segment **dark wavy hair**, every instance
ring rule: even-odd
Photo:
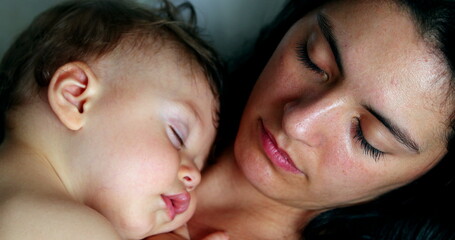
[[[60,4],[47,10],[35,18],[28,28],[23,31],[12,44],[5,54],[0,63],[0,141],[4,139],[5,129],[5,114],[11,108],[25,102],[41,88],[47,87],[52,76],[59,67],[69,62],[94,60],[109,53],[122,44],[127,44],[131,48],[150,47],[142,44],[146,40],[156,38],[174,41],[179,44],[188,56],[193,56],[201,66],[205,73],[214,94],[218,96],[221,92],[222,80],[222,66],[217,55],[213,49],[198,37],[199,32],[196,26],[196,19],[192,5],[186,2],[176,7],[166,0],[160,0],[155,8],[150,8],[130,0],[72,0]],[[180,13],[185,13],[186,18]]]
[[[455,124],[455,113],[450,118],[452,133],[448,138],[447,153],[440,162],[426,174],[415,181],[407,185],[383,195],[370,202],[354,206],[330,210],[315,217],[302,231],[302,239],[308,240],[351,239],[381,239],[385,240],[412,239],[422,240],[427,239],[455,239],[455,199],[453,195],[455,188],[455,160],[454,156],[455,146],[453,135]],[[220,128],[225,139],[224,145],[232,144],[239,123],[241,114],[249,94],[256,80],[281,39],[292,25],[310,11],[330,1],[326,0],[315,1],[307,0],[289,0],[287,4],[274,23],[264,29],[258,42],[257,48],[248,61],[233,72],[226,85],[226,96],[237,96],[229,99],[230,105],[222,115]],[[388,0],[403,8],[413,19],[421,35],[436,51],[441,56],[448,67],[451,86],[448,91],[449,104],[454,104],[455,84],[455,0]]]

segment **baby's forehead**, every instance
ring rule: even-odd
[[[160,39],[147,44],[143,43],[140,45],[133,45],[129,42],[124,43],[113,50],[112,52],[91,62],[95,71],[100,77],[109,81],[117,82],[119,86],[131,85],[134,76],[144,75],[146,82],[155,81],[162,82],[164,88],[168,84],[175,83],[171,80],[176,74],[180,77],[175,81],[179,83],[181,88],[185,86],[193,89],[196,93],[210,89],[213,97],[218,101],[218,92],[214,91],[213,82],[209,77],[205,70],[196,57],[180,43],[172,40]],[[175,95],[179,94],[179,89],[175,88]]]
[[[172,67],[185,70],[190,75],[192,75],[191,79],[202,79],[210,85],[214,85],[213,80],[209,77],[199,59],[185,44],[167,36],[153,36],[146,39],[128,39],[122,40],[120,44],[111,52],[100,58],[100,60],[110,64],[112,69],[116,69],[120,66],[125,65],[130,65],[135,64],[140,65],[141,62],[149,62],[153,64],[159,63],[166,59],[170,63],[167,67],[172,68]],[[214,91],[214,95],[218,95],[218,91]]]

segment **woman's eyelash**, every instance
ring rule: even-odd
[[[297,47],[297,51],[298,59],[309,69],[319,74],[325,74],[325,72],[321,69],[314,63],[313,62],[309,56],[307,48],[307,42],[303,42],[305,43],[300,43]]]
[[[385,153],[375,148],[371,145],[368,142],[365,138],[362,131],[359,118],[356,118],[355,129],[354,128],[355,132],[354,139],[359,142],[364,151],[365,154],[370,156],[376,161],[378,161],[384,154]]]

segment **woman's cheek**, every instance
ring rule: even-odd
[[[325,151],[323,151],[323,159],[325,159],[323,167],[329,171],[327,174],[334,177],[339,182],[344,182],[347,184],[352,181],[360,181],[366,176],[364,176],[368,171],[364,162],[366,160],[355,155],[357,154],[350,146],[347,142],[350,139],[346,139],[333,137],[334,141],[328,144],[333,146],[330,148],[325,148]]]

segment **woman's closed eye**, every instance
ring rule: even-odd
[[[299,60],[305,67],[322,76],[323,80],[327,80],[328,76],[326,72],[319,67],[319,66],[315,64],[309,55],[308,50],[308,41],[304,41],[306,42],[300,43],[297,47],[297,56]]]
[[[363,133],[360,120],[359,118],[355,118],[355,122],[353,126],[354,138],[360,145],[362,148],[364,153],[369,156],[373,158],[376,161],[380,160],[380,158],[384,156],[385,152],[382,151],[372,146],[366,139]]]
[[[307,46],[307,41],[304,42],[299,44],[297,48],[298,59],[304,64],[304,66],[313,71],[319,74],[324,74],[325,72],[321,69],[313,62],[309,56]]]

